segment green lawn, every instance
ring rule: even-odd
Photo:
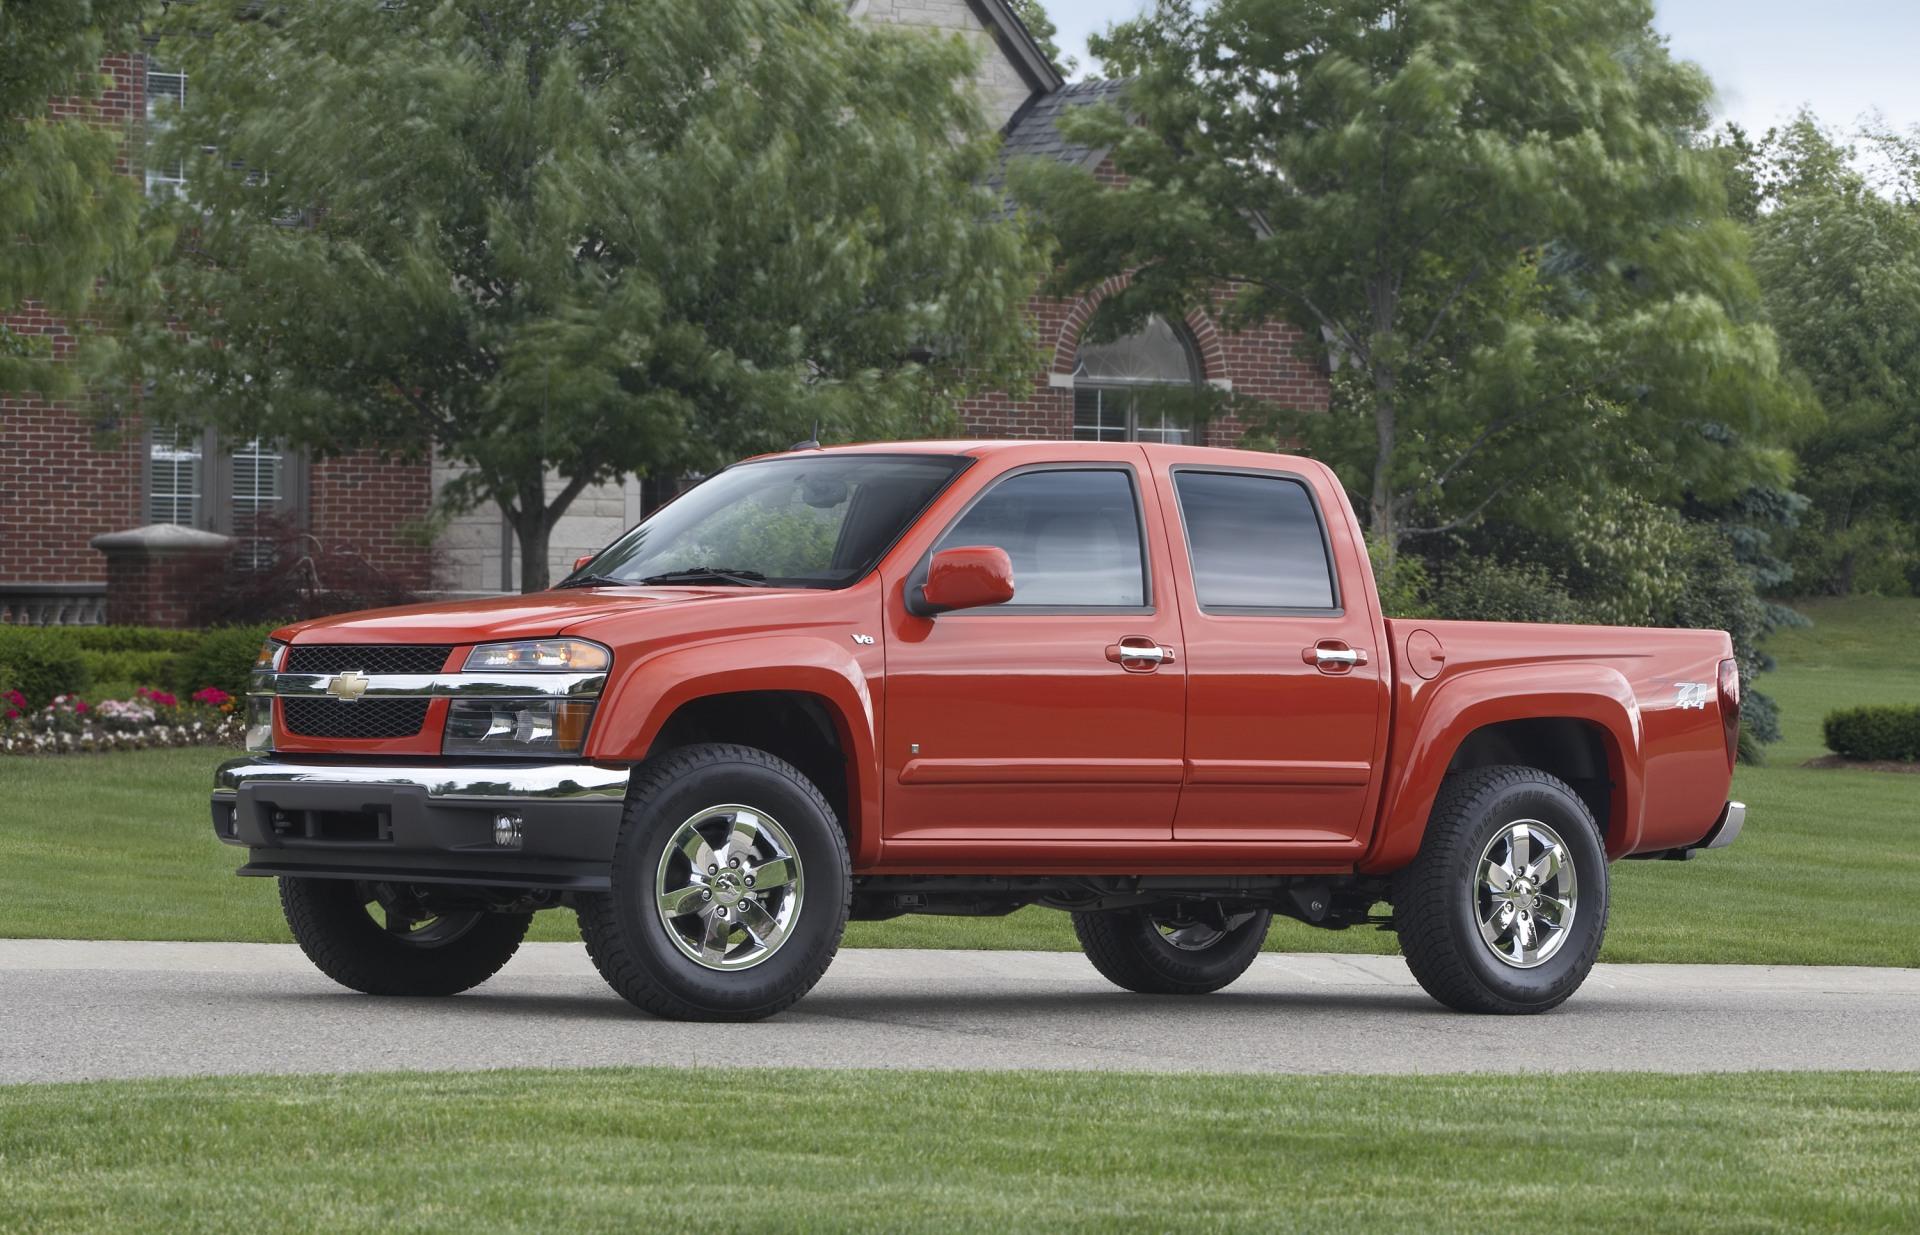
[[[1564,1227],[1574,1214],[1580,1230],[1903,1231],[1920,1225],[1920,1077],[1837,1074],[1488,1076],[1406,1078],[1165,1076],[1122,1074],[713,1071],[522,1072],[94,1083],[0,1089],[0,1230],[391,1231],[651,1230],[1104,1231],[1117,1229],[1470,1231]]]
[[[1920,776],[1802,768],[1797,765],[1820,752],[1819,723],[1826,710],[1845,703],[1920,699],[1920,601],[1865,599],[1808,606],[1815,628],[1783,632],[1773,647],[1783,667],[1762,682],[1783,704],[1786,741],[1771,749],[1767,766],[1740,769],[1734,790],[1752,809],[1740,843],[1689,863],[1622,863],[1615,867],[1615,900],[1604,960],[1920,965]],[[212,768],[227,752],[165,750],[90,757],[0,760],[0,936],[33,937],[286,940],[271,883],[230,877],[240,855],[213,840],[205,811]],[[912,918],[850,926],[848,945],[1071,949],[1076,946],[1065,914],[1031,908],[1006,919]],[[1327,932],[1282,920],[1268,943],[1273,950],[1394,951],[1393,936],[1370,930]],[[535,938],[574,938],[570,914],[541,914]],[[1868,912],[1874,929],[1859,927]]]

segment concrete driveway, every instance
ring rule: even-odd
[[[1111,988],[1078,953],[846,950],[817,989],[786,1015],[753,1025],[683,1025],[652,1020],[620,1001],[597,977],[579,944],[529,944],[491,983],[454,999],[377,999],[348,992],[319,975],[292,945],[0,941],[0,1083],[201,1074],[632,1065],[1044,1069],[1242,1072],[1376,1072],[1821,1069],[1920,1070],[1920,970],[1602,964],[1568,1004],[1544,1017],[1492,1018],[1447,1013],[1417,988],[1398,958],[1267,954],[1227,992],[1191,999],[1135,996]]]

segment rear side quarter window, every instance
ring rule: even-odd
[[[1198,605],[1208,612],[1295,612],[1330,613],[1340,607],[1323,521],[1308,487],[1295,478],[1266,474],[1181,470],[1172,475],[1188,546]]]

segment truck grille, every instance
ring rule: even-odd
[[[413,698],[369,699],[347,702],[332,699],[288,697],[281,700],[285,728],[289,733],[306,737],[348,739],[377,739],[410,737],[418,734],[424,725],[430,700]]]
[[[284,671],[297,674],[332,674],[351,670],[366,674],[436,674],[442,669],[451,650],[450,645],[296,645],[288,650]]]

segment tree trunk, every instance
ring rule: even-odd
[[[520,560],[520,586],[523,593],[545,590],[549,585],[549,567],[548,556],[551,531],[558,514],[536,499],[532,504],[523,504],[517,516],[512,518]]]
[[[1400,536],[1395,515],[1395,506],[1391,480],[1395,448],[1396,415],[1391,393],[1394,384],[1391,375],[1384,374],[1377,376],[1374,409],[1376,433],[1376,459],[1374,464],[1369,508],[1369,529],[1385,548],[1387,566],[1391,567],[1396,559]]]

